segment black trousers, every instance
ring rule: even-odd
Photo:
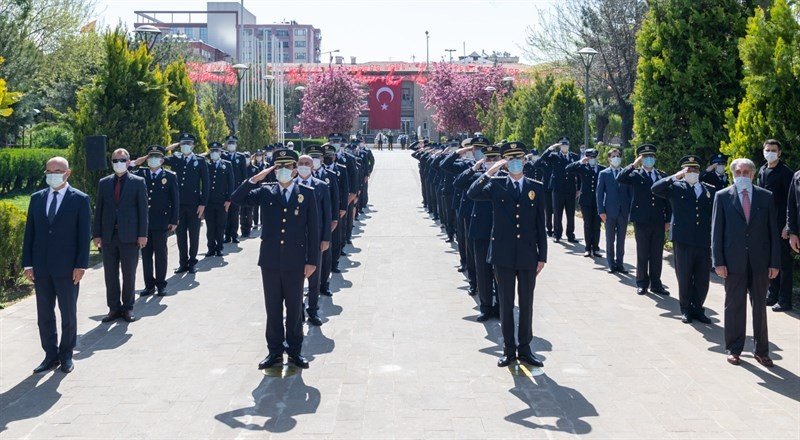
[[[358,198],[348,205],[347,218],[347,227],[345,231],[346,237],[345,242],[348,240],[352,240],[352,232],[354,228],[354,221],[356,209],[356,203],[358,200]]]
[[[479,309],[481,313],[487,314],[495,312],[497,301],[497,294],[494,288],[493,278],[495,274],[493,266],[487,262],[490,239],[477,239],[473,241],[474,247],[475,268],[478,296],[480,301]]]
[[[137,243],[121,243],[115,232],[110,241],[102,243],[102,256],[104,269],[107,303],[110,310],[116,312],[129,311],[133,309],[135,298],[134,290],[136,273],[139,259],[139,248]],[[122,283],[120,287],[120,271],[122,275]]]
[[[321,263],[308,279],[308,303],[307,310],[310,312],[316,312],[318,309],[318,303],[320,291],[321,279]],[[320,257],[319,261],[321,262],[323,257],[322,252],[320,252]]]
[[[553,229],[553,200],[552,191],[544,191],[544,201],[545,217],[546,229],[548,233],[552,233]]]
[[[530,343],[533,337],[532,326],[533,300],[536,277],[535,270],[519,270],[496,266],[494,270],[497,283],[501,325],[504,342],[504,354],[509,355],[520,353],[531,353]],[[518,336],[515,340],[514,306],[515,302],[515,287],[516,287],[519,304],[519,321]]]
[[[261,223],[260,210],[260,206],[253,206],[252,209],[253,217],[252,217],[254,226],[255,225],[260,225]]]
[[[303,338],[302,324],[303,308],[303,289],[304,279],[303,267],[293,270],[273,270],[261,268],[263,286],[267,318],[266,323],[266,337],[269,354],[276,354],[283,353],[285,349],[284,340],[288,346],[287,353],[291,356],[295,356],[301,353]],[[284,306],[286,310],[286,323],[284,328]]]
[[[615,217],[608,216],[605,225],[606,249],[606,256],[608,267],[611,268],[622,267],[624,255],[626,234],[627,230],[627,218],[619,216]]]
[[[359,211],[363,210],[367,205],[368,203],[369,195],[368,193],[369,185],[368,181],[365,181],[363,185],[361,196],[359,199]]]
[[[236,204],[231,203],[227,212],[227,219],[225,233],[225,238],[238,238],[238,231],[240,219],[239,220],[240,210],[240,206]]]
[[[466,225],[464,217],[457,217],[456,226],[456,237],[457,247],[459,254],[459,258],[460,266],[463,267],[467,264],[466,237]]]
[[[793,271],[793,258],[791,254],[791,249],[788,240],[780,239],[780,264],[781,264],[779,276],[774,279],[770,280],[769,284],[768,295],[770,299],[776,300],[779,305],[785,307],[792,307]]]
[[[340,217],[337,226],[332,233],[331,250],[331,270],[339,268],[338,267],[344,243],[343,236],[343,232],[345,228],[345,218]]]
[[[150,290],[156,288],[163,289],[167,286],[166,276],[168,261],[168,252],[167,245],[168,233],[167,229],[160,229],[154,230],[152,229],[148,231],[148,242],[141,252],[145,287]]]
[[[176,236],[179,252],[179,266],[194,266],[197,262],[197,256],[199,244],[199,235],[201,222],[197,215],[198,205],[187,205],[181,204],[179,210],[179,222],[176,231]]]
[[[740,273],[729,271],[725,281],[724,330],[726,352],[738,355],[743,351],[746,335],[747,307],[747,300],[748,293],[752,310],[753,334],[755,345],[755,354],[761,356],[767,355],[769,350],[766,304],[767,287],[770,281],[767,270],[754,271],[748,262],[747,271]]]
[[[41,345],[48,360],[60,359],[62,362],[72,358],[73,352],[77,338],[77,301],[79,286],[74,284],[71,276],[65,277],[55,277],[45,274],[37,274],[34,282],[37,311],[37,321]],[[59,345],[57,332],[55,310],[56,301],[60,312],[61,322],[61,340]]]
[[[456,235],[457,229],[457,225],[456,212],[453,208],[449,207],[451,205],[450,200],[452,197],[452,195],[446,195],[445,197],[446,201],[445,202],[447,207],[446,210],[446,214],[447,220],[445,226],[446,231],[448,238],[452,239]]]
[[[320,273],[319,278],[320,291],[329,291],[329,285],[332,267],[333,254],[334,250],[333,242],[331,242],[331,245],[328,250],[322,253],[321,263],[320,266],[316,272]],[[336,232],[335,230],[332,236],[335,236]]]
[[[710,247],[696,246],[673,242],[675,269],[679,287],[679,300],[681,312],[695,316],[704,314],[703,305],[707,296],[710,280],[711,254]]]
[[[575,228],[574,224],[575,210],[576,205],[575,194],[563,194],[554,191],[552,194],[553,202],[554,220],[553,218],[554,234],[555,238],[562,238],[564,230],[562,224],[562,218],[565,211],[566,211],[566,236],[569,238],[574,238],[574,232]]]
[[[601,220],[598,214],[597,206],[581,206],[581,211],[583,219],[583,223],[585,246],[587,251],[599,251],[600,232]]]
[[[656,223],[652,224],[640,223],[635,223],[634,226],[636,245],[637,259],[636,272],[637,282],[637,287],[648,288],[658,288],[663,287],[661,280],[662,267],[663,263],[663,254],[665,234],[664,223]]]
[[[209,251],[223,251],[223,243],[228,216],[223,204],[209,204],[205,209],[204,215],[206,222],[206,234]]]
[[[242,235],[248,235],[252,231],[253,225],[253,211],[254,207],[250,206],[240,206],[240,224]]]

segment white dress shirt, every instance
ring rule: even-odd
[[[56,214],[58,211],[63,201],[65,193],[69,187],[69,183],[66,183],[64,187],[59,190],[58,189],[58,193],[56,203]],[[49,214],[50,205],[54,196],[54,191],[51,187],[48,191],[45,207],[45,215]]]

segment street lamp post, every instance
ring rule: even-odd
[[[328,54],[329,54],[329,68],[333,67],[332,66],[333,56],[334,53],[338,53],[341,51],[338,49],[334,50],[325,52],[322,52],[321,55]]]
[[[428,69],[429,65],[429,31],[426,30],[425,32],[426,40],[426,70]]]
[[[134,32],[145,44],[148,52],[150,52],[154,46],[158,38],[162,33],[160,29],[154,26],[150,25],[142,25],[135,28]]]
[[[236,73],[237,79],[237,85],[239,98],[238,100],[239,114],[237,120],[236,127],[234,128],[238,129],[240,119],[242,114],[243,108],[243,100],[241,83],[243,78],[249,67],[248,65],[240,63],[231,66]]]
[[[452,53],[456,51],[456,49],[445,49],[445,51],[449,53],[449,62],[452,63],[453,61],[453,57]]]
[[[302,94],[306,89],[306,87],[301,85],[297,85],[294,90]],[[304,138],[303,133],[301,127],[300,133],[299,133],[301,137],[300,141],[301,143],[301,151],[305,151],[304,148]],[[299,115],[295,115],[296,118]]]
[[[594,57],[598,52],[592,48],[588,47],[585,47],[577,51],[585,68],[585,79],[584,94],[585,100],[584,123],[584,147],[587,149],[591,148],[589,144],[590,140],[589,125],[589,72]]]

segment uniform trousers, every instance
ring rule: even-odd
[[[600,230],[601,220],[596,206],[585,206],[581,205],[581,211],[583,218],[583,224],[585,245],[586,251],[599,251]]]
[[[156,288],[163,289],[167,286],[166,276],[168,261],[168,251],[167,247],[168,229],[150,229],[148,232],[148,240],[146,245],[141,251],[145,288],[149,290]]]
[[[673,242],[675,269],[679,287],[679,300],[681,312],[693,316],[704,315],[704,310],[703,306],[708,292],[710,279],[711,253],[710,247],[689,245],[682,243]]]
[[[199,242],[199,235],[201,223],[200,219],[197,214],[198,206],[181,204],[179,210],[179,220],[176,232],[176,239],[179,251],[179,265],[183,267],[190,266],[194,266],[197,262],[197,257]]]
[[[561,239],[564,231],[562,221],[565,210],[566,212],[566,236],[569,238],[574,238],[574,220],[576,203],[575,194],[564,194],[554,191],[552,192],[554,217],[553,221],[554,231],[554,237]]]
[[[286,352],[291,356],[300,355],[303,341],[302,319],[303,311],[303,297],[304,271],[302,267],[294,270],[285,270],[267,269],[263,267],[261,269],[267,319],[266,320],[266,337],[269,354],[279,354],[285,352],[284,341],[287,345]],[[286,323],[284,328],[284,307],[286,311]]]
[[[664,223],[635,223],[634,226],[636,245],[637,261],[636,270],[636,281],[637,287],[657,289],[663,287],[661,280],[661,276],[663,263],[663,254],[665,234]]]
[[[498,295],[501,325],[504,342],[504,354],[509,355],[518,353],[531,354],[530,344],[533,338],[532,329],[533,300],[536,277],[536,270],[519,270],[505,267],[495,266],[494,270],[498,288]],[[515,301],[515,286],[519,304],[519,325],[516,340],[515,335],[514,307]]]
[[[494,271],[493,265],[487,262],[490,239],[474,239],[474,251],[475,269],[478,295],[480,300],[479,309],[481,313],[490,314],[496,310],[497,298],[493,283]]]
[[[228,217],[223,204],[210,204],[205,208],[204,215],[207,227],[206,233],[209,251],[223,251],[223,242],[226,229],[226,224]]]

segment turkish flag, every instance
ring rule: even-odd
[[[370,81],[370,92],[368,100],[369,112],[369,129],[374,130],[389,129],[396,130],[401,128],[401,85],[402,81],[393,81],[389,78],[381,78]]]

